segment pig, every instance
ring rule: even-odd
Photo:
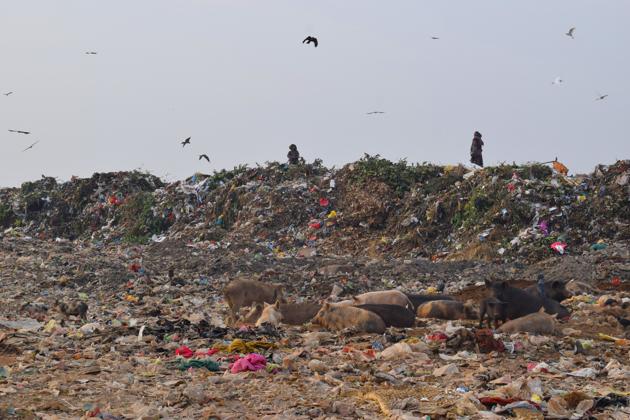
[[[253,305],[247,313],[246,313],[240,318],[240,322],[247,324],[254,324],[260,317],[263,311],[263,303],[258,302]]]
[[[84,302],[73,302],[69,304],[63,302],[57,301],[55,305],[56,309],[60,312],[66,317],[71,316],[78,316],[83,319],[87,321],[87,317],[88,305]]]
[[[301,325],[311,321],[321,308],[320,304],[310,302],[298,303],[283,303],[277,301],[272,305],[265,303],[262,313],[256,322],[256,326],[259,326],[265,323],[269,323],[277,327],[281,323],[292,325]]]
[[[405,294],[412,303],[414,307],[413,309],[415,313],[418,307],[424,303],[431,301],[440,300],[455,300],[451,297],[446,295],[440,294]]]
[[[537,295],[531,294],[521,289],[510,286],[506,281],[496,281],[494,282],[486,280],[485,284],[491,291],[491,296],[501,302],[505,302],[505,316],[509,319],[515,319],[538,311],[543,305],[542,299]]]
[[[451,320],[462,319],[472,319],[477,318],[477,315],[469,301],[465,304],[461,302],[452,300],[436,300],[427,302],[419,306],[416,313],[419,318],[435,318]]]
[[[498,327],[498,323],[500,320],[503,324],[507,319],[506,314],[506,304],[494,298],[488,298],[481,301],[480,305],[479,316],[479,328],[483,328],[483,323],[486,313],[488,316],[488,325],[489,327],[493,322],[496,329]]]
[[[555,301],[560,302],[572,296],[570,292],[566,288],[566,283],[558,280],[552,280],[554,281],[544,282],[544,292],[546,297]],[[523,289],[529,293],[541,297],[540,292],[537,285],[533,285]]]
[[[414,326],[415,322],[415,313],[408,309],[398,305],[376,304],[366,304],[362,305],[355,305],[355,307],[376,313],[385,323],[386,327],[406,328],[410,328]]]
[[[282,298],[282,286],[273,284],[265,283],[253,280],[242,279],[238,279],[230,282],[225,288],[223,292],[226,301],[231,311],[233,319],[237,319],[240,308],[245,306],[249,306],[255,303],[273,303],[277,300]]]
[[[378,304],[397,305],[413,310],[413,305],[405,294],[397,290],[389,290],[385,291],[368,292],[353,297],[353,305],[374,304]]]
[[[386,327],[384,321],[376,313],[352,306],[335,306],[328,303],[324,303],[320,310],[313,319],[313,323],[320,325],[327,329],[340,330],[347,328],[352,328],[356,330],[371,333],[376,333],[381,334],[385,332]]]
[[[502,333],[506,333],[510,334],[519,332],[537,334],[552,334],[555,332],[556,324],[556,318],[557,314],[551,315],[544,312],[544,308],[541,308],[538,312],[532,313],[527,315],[507,322],[500,326],[497,331]]]

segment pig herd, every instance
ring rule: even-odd
[[[277,326],[281,324],[302,325],[310,322],[332,330],[350,329],[371,333],[383,333],[388,327],[407,328],[415,326],[416,318],[434,318],[450,320],[465,319],[478,319],[481,328],[485,321],[502,332],[554,333],[556,318],[567,318],[570,313],[560,302],[570,296],[563,281],[546,282],[523,289],[511,286],[505,281],[485,281],[489,296],[477,303],[472,301],[461,302],[450,296],[441,294],[408,294],[395,290],[368,292],[337,302],[311,302],[291,303],[286,300],[281,286],[252,280],[239,279],[231,282],[224,288],[224,297],[230,309],[232,321],[260,325],[267,323]]]

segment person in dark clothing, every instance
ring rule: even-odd
[[[296,165],[300,163],[300,155],[295,144],[291,144],[289,147],[289,151],[287,155],[289,162],[289,164],[294,165]]]
[[[475,131],[470,151],[471,155],[471,163],[478,165],[481,167],[485,166],[483,164],[482,150],[484,143],[482,139],[482,135],[477,131]]]

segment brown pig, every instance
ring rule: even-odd
[[[482,328],[484,319],[487,313],[488,319],[488,325],[489,327],[493,322],[496,329],[499,321],[505,322],[507,318],[506,313],[506,303],[502,302],[495,298],[491,298],[487,298],[481,301],[480,305],[479,314],[479,328]]]
[[[71,315],[74,316],[78,316],[86,321],[87,317],[88,305],[83,302],[73,302],[69,304],[62,302],[57,301],[55,305],[56,309],[60,312],[66,317]]]
[[[463,303],[458,301],[446,300],[438,300],[436,301],[429,301],[419,306],[417,310],[417,316],[421,318],[436,318],[449,320],[464,319],[475,319],[477,316],[476,312],[473,308],[471,303]]]
[[[308,302],[300,303],[283,303],[277,301],[272,305],[265,303],[262,313],[256,322],[256,326],[260,326],[264,323],[269,323],[277,327],[281,323],[292,325],[301,325],[311,321],[321,308],[320,304]]]
[[[388,290],[386,291],[377,291],[364,293],[353,297],[353,305],[373,304],[377,304],[398,305],[409,309],[413,311],[414,307],[407,295],[397,290]]]
[[[263,311],[263,303],[258,302],[252,305],[248,312],[241,309],[241,316],[239,320],[240,323],[249,324],[254,324],[258,320],[261,315]]]
[[[324,303],[320,310],[313,319],[313,323],[320,325],[327,329],[340,330],[347,328],[352,328],[356,330],[371,333],[376,333],[380,334],[385,332],[386,327],[384,321],[375,313],[362,309],[351,306],[335,306],[328,303]]]
[[[223,292],[226,301],[232,313],[233,318],[237,319],[240,308],[251,305],[258,302],[263,303],[273,303],[277,300],[282,298],[282,286],[273,284],[265,283],[253,280],[241,279],[237,279],[230,282],[225,288]]]
[[[497,329],[497,331],[503,333],[509,333],[524,332],[536,334],[553,334],[556,326],[556,318],[557,314],[551,315],[544,312],[544,308],[542,308],[537,312],[506,322]]]

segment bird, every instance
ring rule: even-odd
[[[14,91],[9,91],[11,92],[3,93],[4,96],[8,96],[14,93],[12,92]]]
[[[40,142],[38,141],[37,141],[33,143],[29,146],[23,150],[21,151],[24,152],[28,150],[33,148],[35,144],[36,146],[36,144]]]
[[[630,319],[626,319],[621,317],[616,317],[616,318],[621,325],[625,328],[629,326],[630,326]]]
[[[602,100],[609,96],[610,95],[606,94],[604,95],[600,95],[594,100],[597,101]]]
[[[317,38],[316,38],[312,36],[307,36],[303,41],[303,43],[310,44],[311,42],[315,45],[313,46],[316,47],[318,46],[318,42]]]
[[[206,154],[202,154],[200,155],[199,156],[199,160],[203,159],[202,158],[207,160],[209,164],[210,160],[209,158]]]
[[[27,135],[31,133],[27,131],[17,130],[7,130],[10,132],[21,134]]]
[[[445,282],[441,279],[440,279],[437,284],[437,286],[436,288],[439,293],[442,293],[444,291],[445,287]]]
[[[545,281],[544,274],[540,273],[538,276],[537,281],[537,289],[541,297],[546,297],[545,292]]]
[[[97,52],[93,51],[88,51],[84,53],[87,55],[97,55]]]
[[[430,38],[433,40],[438,40],[441,38],[433,36]]]
[[[559,85],[565,82],[564,81],[564,80],[559,77],[558,77],[551,83],[554,85]]]
[[[573,38],[574,38],[574,35],[573,35],[576,28],[574,27],[573,27],[568,30],[568,31],[565,35],[570,37]]]
[[[188,144],[190,144],[191,137],[186,138],[182,143],[181,141],[182,147],[184,147]]]
[[[383,114],[386,112],[380,111],[373,111],[371,112],[367,112],[366,115],[379,114]]]

